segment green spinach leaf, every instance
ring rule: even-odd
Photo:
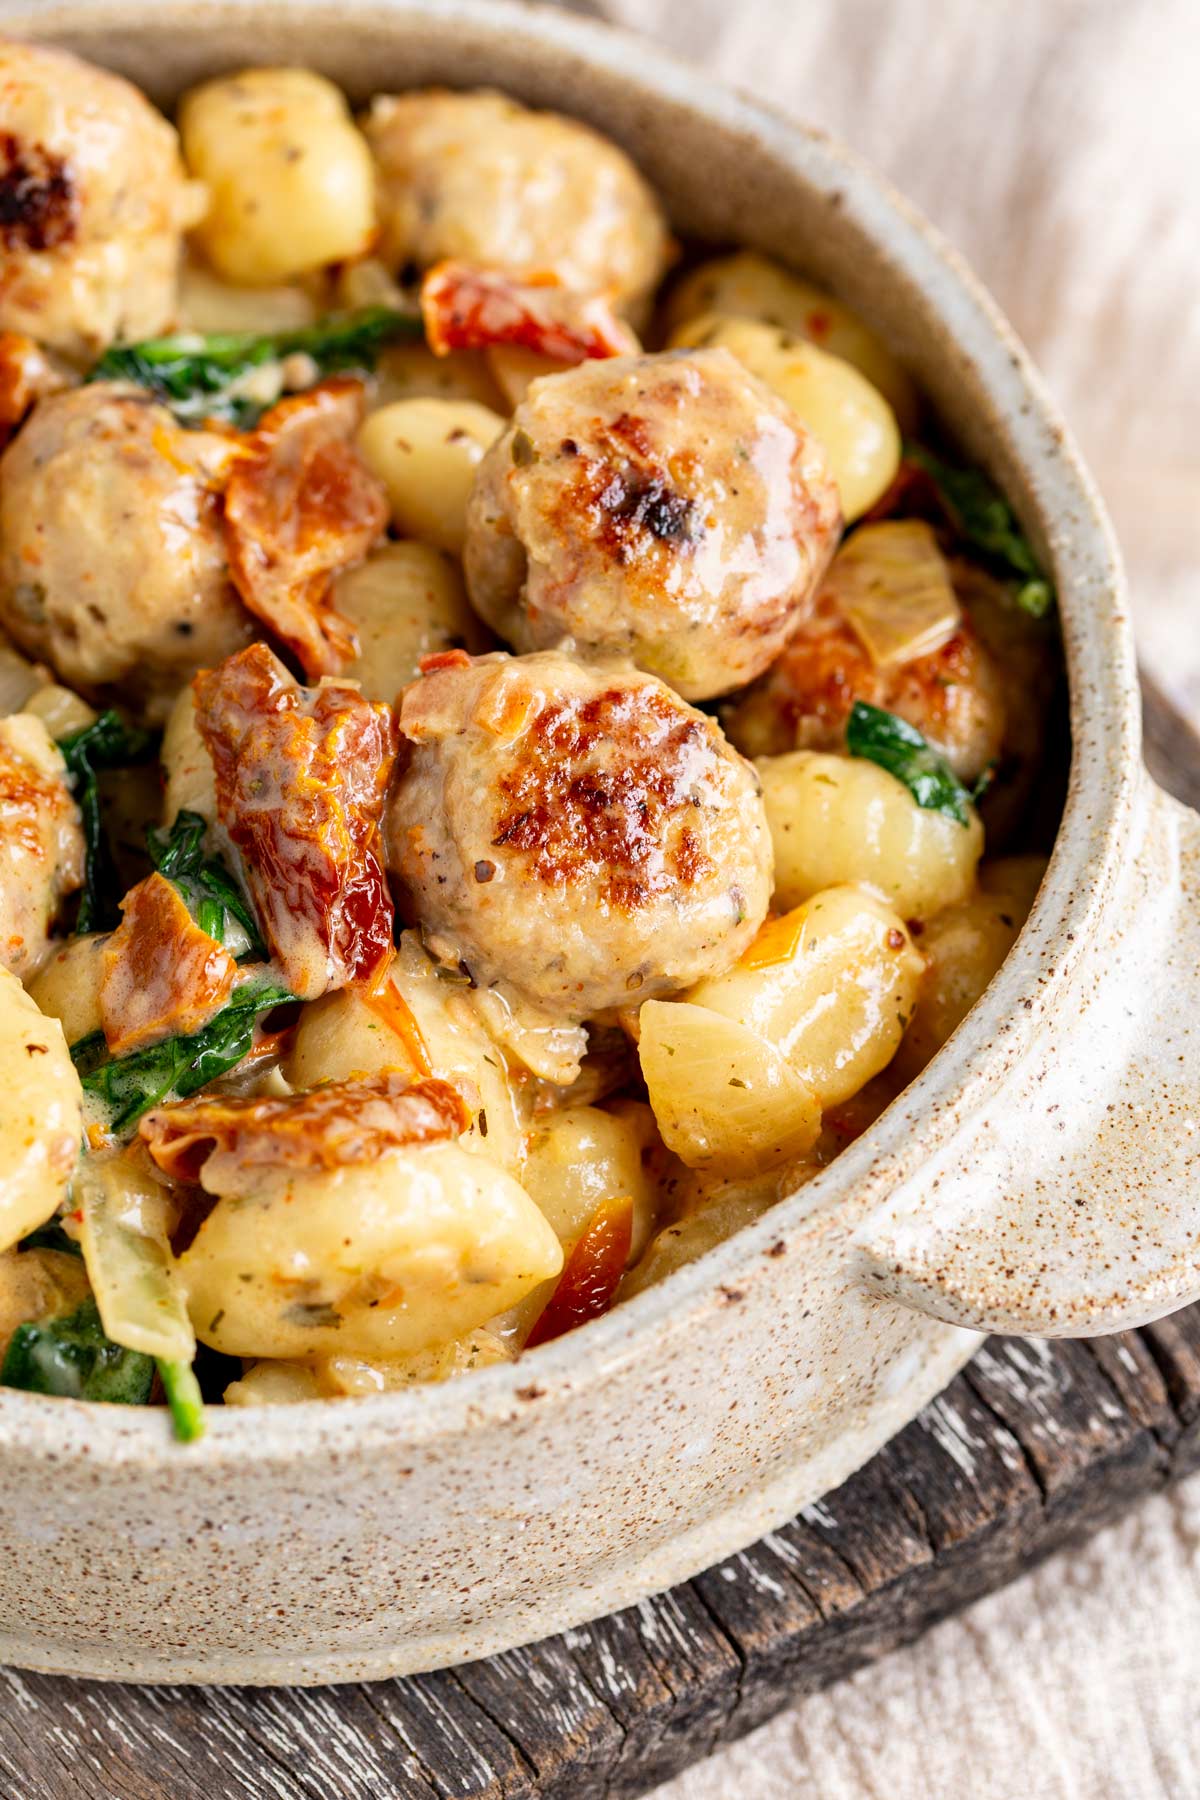
[[[104,835],[98,779],[100,771],[136,765],[152,759],[159,741],[153,733],[126,725],[115,710],[104,711],[89,725],[59,741],[81,817],[85,848],[85,877],[75,930],[81,935],[116,923],[118,897],[112,856]]]
[[[217,942],[225,945],[231,937],[244,936],[246,941],[238,953],[238,961],[266,959],[266,948],[251,904],[225,866],[217,859],[205,857],[202,846],[208,822],[198,813],[181,811],[168,831],[147,829],[147,845],[154,868],[176,885],[200,927]]]
[[[905,456],[932,480],[948,518],[966,542],[989,558],[1016,582],[1016,603],[1033,618],[1047,615],[1054,602],[1054,589],[1042,570],[1007,501],[978,469],[950,465],[919,444],[905,444]]]
[[[847,725],[847,746],[851,756],[872,761],[903,783],[921,808],[942,813],[967,826],[971,796],[942,755],[929,744],[922,734],[900,717],[861,701],[854,702]]]
[[[18,1326],[9,1343],[0,1372],[0,1385],[79,1399],[143,1405],[149,1400],[154,1374],[154,1359],[116,1344],[105,1334],[94,1299],[87,1299],[73,1314]]]
[[[178,1036],[118,1058],[109,1057],[102,1032],[96,1032],[72,1046],[71,1053],[85,1091],[102,1099],[109,1111],[109,1127],[116,1136],[127,1133],[148,1110],[171,1096],[186,1097],[232,1069],[251,1050],[255,1027],[262,1014],[295,999],[287,990],[272,984],[247,982],[199,1032]]]
[[[79,1242],[67,1234],[57,1219],[52,1219],[21,1239],[16,1247],[20,1251],[44,1249],[78,1256],[82,1254]]]
[[[210,335],[180,334],[111,348],[92,369],[88,380],[127,380],[149,389],[187,425],[211,419],[248,429],[272,401],[241,386],[253,372],[300,354],[311,359],[316,379],[335,372],[372,369],[382,348],[397,338],[420,338],[423,330],[419,311],[377,306],[324,318],[312,326],[274,334],[232,333]]]

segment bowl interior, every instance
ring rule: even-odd
[[[539,1380],[567,1382],[577,1363],[636,1355],[639,1337],[760,1257],[779,1229],[839,1207],[864,1208],[920,1162],[997,1078],[992,1049],[999,1035],[1020,1036],[1022,997],[1061,971],[1072,935],[1081,942],[1111,883],[1136,778],[1140,738],[1136,675],[1117,554],[1098,499],[1040,380],[992,302],[959,260],[904,200],[840,146],[710,82],[646,44],[568,14],[496,0],[180,0],[168,7],[103,0],[32,4],[0,0],[0,30],[65,45],[132,78],[166,108],[195,79],[252,63],[306,64],[324,70],[359,102],[380,91],[421,84],[490,85],[582,117],[623,144],[658,189],[681,233],[759,248],[828,285],[867,318],[903,357],[956,437],[1006,490],[1058,587],[1071,693],[1072,769],[1069,795],[1050,873],[1022,941],[971,1016],[918,1082],[814,1184],[705,1258],[572,1338],[539,1352]],[[369,1427],[421,1435],[459,1429],[482,1410],[507,1407],[523,1375],[510,1366],[491,1369],[431,1394],[415,1389],[346,1407],[282,1407],[293,1452],[313,1433],[361,1442]],[[85,1408],[87,1446],[161,1447],[157,1420],[122,1416],[127,1408]],[[263,1448],[279,1428],[259,1418],[218,1417],[204,1454]],[[29,1395],[3,1394],[0,1420],[39,1406]]]

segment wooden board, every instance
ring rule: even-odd
[[[640,1794],[797,1699],[868,1663],[1062,1547],[1080,1541],[1140,1499],[1200,1465],[1200,1305],[1141,1331],[1076,1344],[992,1339],[944,1393],[843,1487],[761,1542],[662,1597],[522,1650],[424,1677],[322,1690],[123,1688],[0,1670],[0,1794],[18,1800],[606,1800]],[[1200,806],[1200,744],[1158,691],[1146,686],[1147,756],[1163,784]]]

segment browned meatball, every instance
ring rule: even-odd
[[[394,266],[413,260],[423,268],[448,257],[519,275],[553,273],[570,289],[607,293],[634,316],[641,312],[666,269],[671,245],[666,223],[654,194],[622,151],[585,125],[556,113],[532,111],[506,96],[488,90],[462,94],[439,89],[376,98],[363,124],[379,170],[382,256]]]
[[[711,697],[747,683],[768,666],[804,614],[836,542],[840,518],[837,491],[822,450],[787,406],[721,348],[592,362],[536,382],[480,466],[469,506],[465,565],[472,602],[499,633],[521,651],[571,640],[580,655],[625,658],[667,681],[689,700]]]
[[[250,641],[252,625],[229,581],[217,493],[236,447],[222,435],[180,429],[169,412],[135,387],[98,382],[43,401],[0,460],[0,620],[23,651],[50,663],[66,683],[100,699],[114,692],[156,723],[164,719],[174,695],[197,669],[218,663]]]
[[[49,950],[49,931],[64,897],[81,886],[84,865],[84,843],[78,810],[67,785],[64,761],[41,719],[24,712],[0,720],[0,964],[23,980],[33,974]]]
[[[118,337],[136,339],[160,332],[173,317],[182,234],[203,209],[203,192],[186,180],[173,128],[130,83],[57,50],[22,43],[0,42],[0,328],[21,331],[76,358],[93,356]]]
[[[819,593],[813,615],[795,634],[766,675],[723,712],[723,722],[733,742],[748,756],[776,755],[796,749],[834,750],[844,747],[846,723],[854,700],[862,700],[902,717],[941,750],[962,780],[973,781],[1000,755],[1005,733],[1006,712],[1001,673],[964,612],[960,628],[934,652],[888,668],[877,667],[842,613],[834,594],[827,587]]]
[[[729,967],[748,945],[766,914],[772,875],[771,847],[755,776],[714,724],[651,676],[590,670],[559,654],[470,658],[454,651],[404,692],[399,717],[409,756],[387,818],[390,862],[407,904],[444,960],[463,961],[479,984],[503,983],[547,1012],[579,1020],[671,991]]]

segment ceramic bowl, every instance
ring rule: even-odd
[[[742,1547],[847,1476],[945,1383],[987,1331],[1085,1335],[1142,1322],[1200,1294],[1199,1070],[1191,1035],[1200,1010],[1199,821],[1152,788],[1141,766],[1134,654],[1117,551],[1090,480],[1023,350],[973,277],[911,208],[845,150],[710,83],[648,46],[573,17],[489,0],[246,0],[246,4],[2,4],[8,31],[62,42],[127,74],[164,104],[200,76],[257,61],[312,64],[354,95],[420,83],[489,84],[581,116],[626,145],[665,198],[681,231],[756,246],[829,284],[893,341],[963,444],[1005,486],[1058,583],[1069,676],[1073,749],[1069,795],[1049,873],[1024,934],[988,993],[920,1079],[820,1178],[707,1257],[594,1324],[514,1365],[376,1399],[213,1414],[206,1439],[189,1449],[171,1441],[165,1414],[0,1393],[0,1661],[98,1676],[193,1682],[308,1683],[395,1675],[482,1655],[628,1604]]]

